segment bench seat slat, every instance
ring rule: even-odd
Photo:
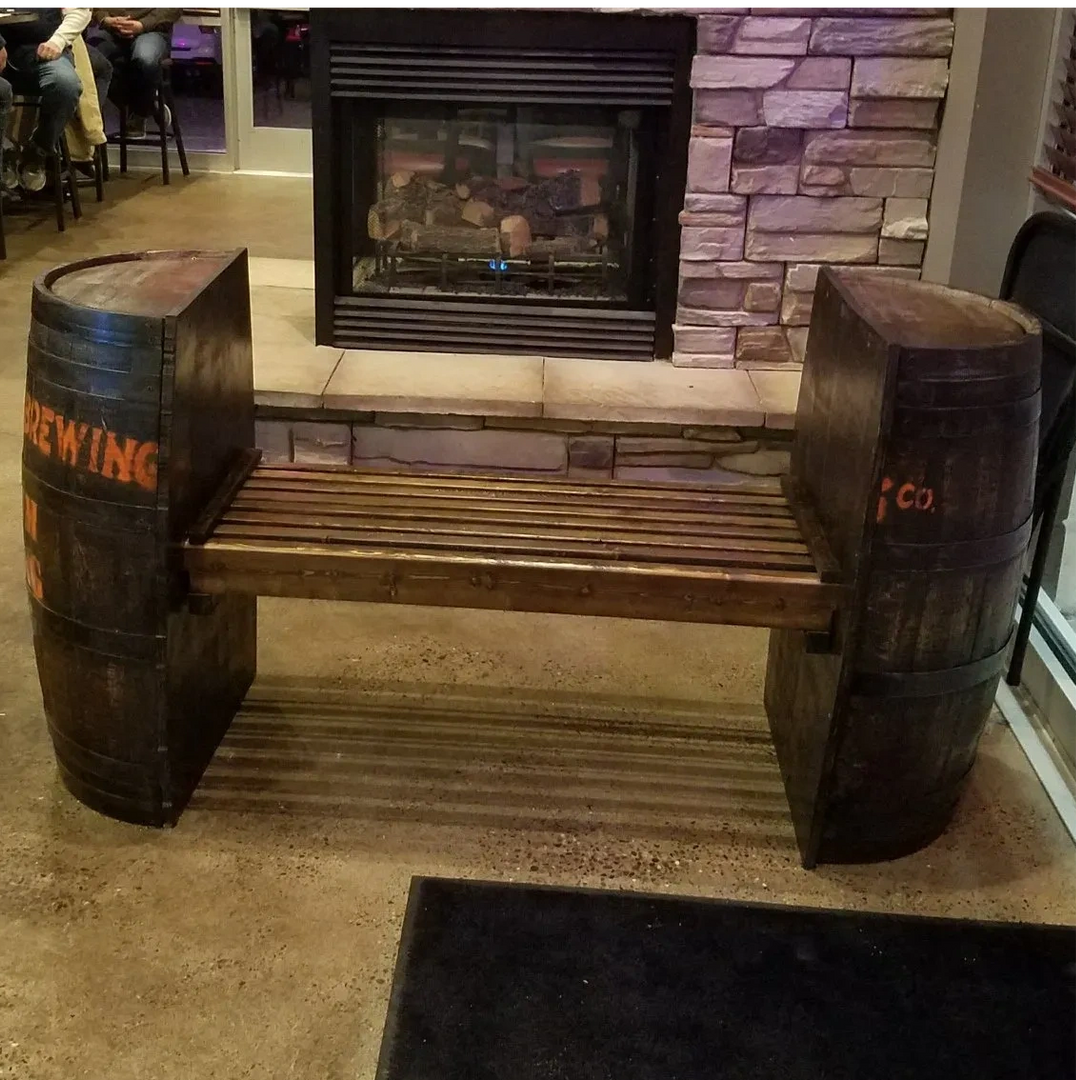
[[[734,509],[740,513],[792,517],[785,500],[777,494],[767,497],[739,494],[733,489],[703,489],[699,492],[686,491],[681,498],[668,490],[663,498],[646,498],[643,494],[626,493],[613,489],[603,493],[600,487],[577,491],[569,487],[562,493],[538,490],[528,485],[512,488],[497,487],[484,490],[479,487],[461,489],[450,486],[421,485],[414,488],[398,484],[362,484],[321,476],[314,476],[305,481],[300,478],[274,478],[255,474],[249,483],[249,490],[264,493],[299,491],[347,495],[357,491],[367,498],[402,497],[410,499],[429,497],[445,500],[477,500],[487,503],[524,503],[538,505],[570,506],[574,505],[631,510],[644,507],[685,511]]]
[[[401,519],[460,520],[462,515],[479,515],[483,518],[507,518],[538,523],[545,521],[593,527],[628,528],[637,525],[642,528],[694,527],[707,535],[730,526],[745,526],[755,530],[778,530],[799,536],[800,530],[791,514],[779,514],[775,511],[759,514],[745,513],[736,509],[722,510],[657,511],[634,507],[630,509],[590,505],[573,500],[569,504],[526,503],[522,501],[467,499],[439,499],[424,493],[415,498],[405,496],[385,497],[377,495],[299,491],[266,491],[256,488],[242,490],[234,500],[234,506],[252,509],[277,508],[302,510],[302,506],[313,504],[327,512],[363,514],[389,514]]]
[[[704,533],[670,532],[622,528],[608,529],[527,522],[510,523],[475,516],[470,520],[413,520],[378,516],[327,513],[320,509],[304,514],[271,507],[255,510],[240,506],[231,508],[227,523],[218,535],[228,535],[227,530],[242,527],[247,535],[271,536],[276,528],[314,530],[324,533],[327,542],[334,542],[341,537],[356,537],[365,543],[365,533],[388,532],[414,537],[423,541],[447,536],[454,544],[462,537],[497,539],[530,539],[545,543],[596,544],[621,548],[668,548],[672,555],[684,550],[711,551],[716,559],[720,553],[731,550],[779,553],[808,557],[807,545],[794,533],[778,536],[741,529],[722,535]]]
[[[414,473],[373,470],[341,465],[297,465],[265,464],[259,470],[259,479],[264,481],[298,479],[305,483],[318,479],[340,483],[358,484],[364,487],[401,487],[412,492],[428,486],[441,490],[477,490],[484,493],[500,491],[517,493],[525,489],[552,494],[558,498],[568,495],[596,495],[600,497],[635,494],[644,502],[667,496],[704,502],[710,496],[783,504],[780,493],[772,485],[745,483],[729,486],[612,480],[590,481],[540,476],[474,473],[462,474]]]
[[[260,466],[238,491],[204,544],[187,543],[183,554],[194,592],[235,592],[342,600],[358,600],[738,624],[827,631],[843,594],[841,585],[823,582],[784,496],[777,488],[728,488],[662,487],[660,499],[650,487],[536,479],[417,476],[320,467]]]
[[[662,620],[827,630],[842,593],[839,586],[823,585],[814,572],[768,571],[706,567],[649,565],[625,562],[596,563],[562,558],[533,558],[341,548],[312,545],[233,542],[214,539],[186,550],[186,561],[193,589],[209,593],[239,592],[275,596],[592,615]]]
[[[790,552],[720,548],[703,549],[671,542],[663,546],[613,540],[584,542],[578,540],[484,535],[480,533],[449,532],[424,534],[385,530],[329,529],[289,525],[261,526],[232,523],[229,519],[213,534],[222,541],[285,542],[308,545],[390,548],[403,552],[434,549],[446,551],[464,550],[495,555],[529,555],[600,560],[650,562],[667,565],[740,566],[766,569],[813,570],[813,565],[805,548]]]

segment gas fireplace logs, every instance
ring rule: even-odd
[[[370,208],[366,222],[370,239],[394,242],[400,252],[416,254],[444,254],[467,257],[547,258],[551,256],[562,259],[599,252],[610,236],[609,218],[603,209],[601,182],[573,170],[533,182],[517,176],[496,178],[474,177],[450,187],[423,174],[404,170],[391,174],[383,197]]]

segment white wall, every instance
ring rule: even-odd
[[[1011,241],[1030,210],[1029,172],[1039,155],[1044,92],[1053,75],[1057,30],[1061,13],[1057,8],[979,9],[957,9],[949,91],[939,137],[938,158],[930,213],[931,231],[924,263],[923,278],[996,296]]]

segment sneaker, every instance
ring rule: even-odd
[[[29,192],[41,192],[47,184],[46,153],[31,143],[25,148],[19,168],[19,180],[22,188]]]
[[[130,139],[141,139],[145,138],[146,132],[146,118],[134,113],[129,113],[126,128],[126,136]]]
[[[172,122],[172,116],[170,108],[166,105],[162,104],[162,109],[164,124],[164,129],[166,132],[170,129]]]
[[[18,151],[14,146],[5,146],[2,170],[0,170],[0,187],[6,190],[13,190],[17,188],[19,183],[19,176],[17,163]]]

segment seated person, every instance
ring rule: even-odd
[[[96,25],[87,35],[87,41],[112,64],[113,72],[109,95],[114,104],[128,107],[127,134],[134,138],[144,137],[146,119],[155,113],[156,93],[161,81],[161,62],[170,52],[172,24],[180,17],[181,9],[94,9],[94,20]],[[165,108],[164,124],[166,128],[171,119]]]
[[[61,135],[74,114],[82,91],[80,81],[67,51],[71,43],[88,25],[92,9],[34,9],[34,20],[7,25],[4,38],[0,38],[0,47],[5,49],[4,77],[16,93],[40,97],[41,105],[37,113],[36,126],[24,147],[19,169],[19,181],[29,191],[42,191],[46,182],[46,158],[55,152]]]
[[[16,177],[10,178],[4,167],[3,152],[8,122],[12,105],[13,92],[10,84],[2,75],[7,59],[6,49],[2,43],[4,39],[0,38],[0,199],[6,199],[12,197],[16,183]]]
[[[113,73],[113,66],[99,49],[87,40],[86,45],[98,98],[99,106],[103,107],[105,101],[108,95]]]

